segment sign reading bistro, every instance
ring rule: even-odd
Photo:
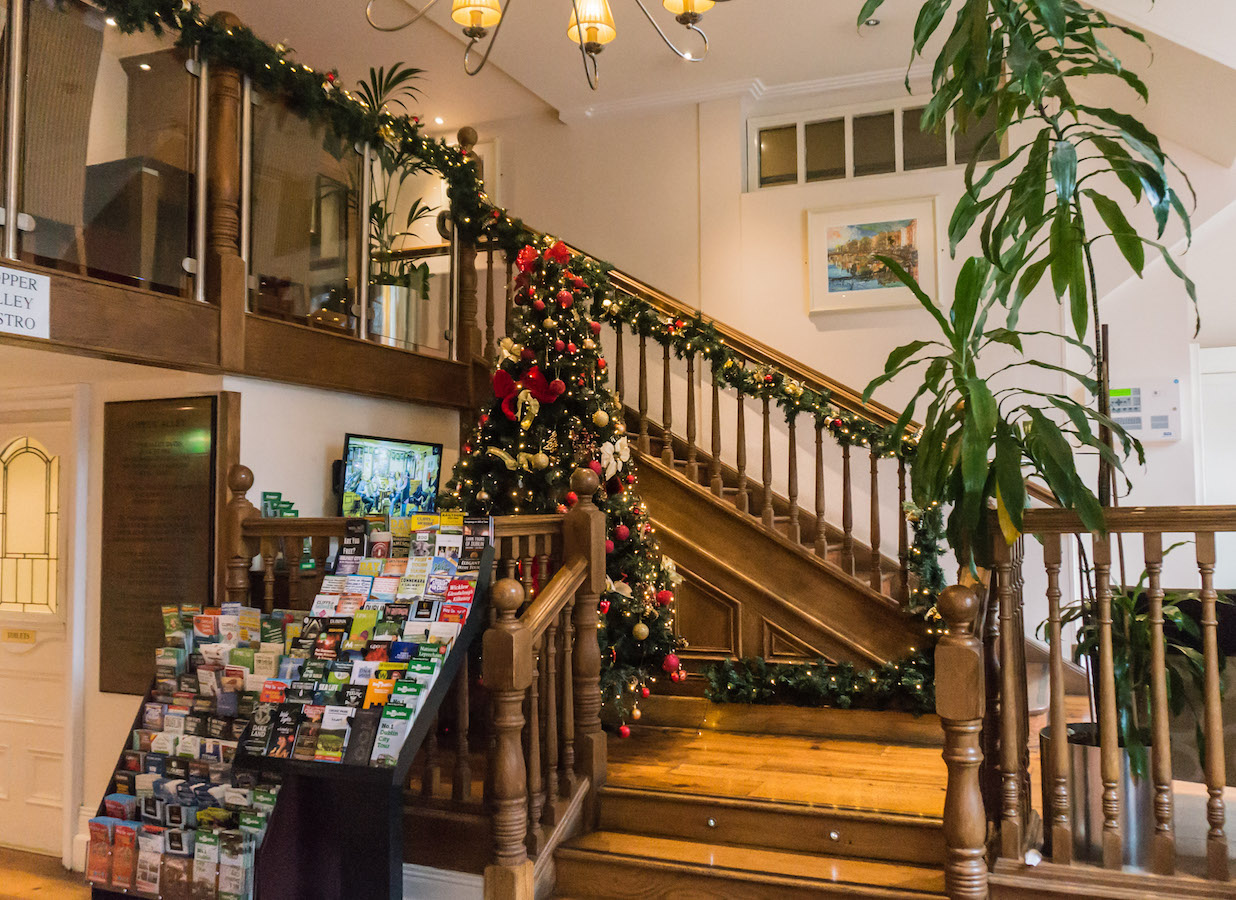
[[[26,337],[48,339],[50,335],[50,280],[48,276],[0,267],[0,332]]]

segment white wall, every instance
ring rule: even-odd
[[[229,376],[223,379],[224,390],[241,392],[241,461],[254,472],[254,484],[248,498],[257,505],[262,491],[281,491],[285,500],[293,500],[302,517],[337,515],[337,500],[330,487],[331,463],[341,458],[345,433],[365,434],[400,439],[415,439],[444,444],[443,483],[458,456],[459,414],[453,410],[412,405],[396,401],[356,396],[344,393]]]

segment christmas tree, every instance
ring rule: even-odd
[[[604,281],[562,243],[546,239],[523,248],[518,255],[509,334],[501,342],[493,383],[494,400],[467,442],[439,504],[445,508],[462,508],[471,514],[510,515],[563,512],[578,500],[569,489],[571,475],[577,467],[592,467],[602,482],[594,501],[607,514],[607,588],[598,603],[603,697],[619,722],[619,733],[630,734],[626,719],[639,719],[638,699],[649,695],[651,683],[663,672],[677,682],[682,676],[672,624],[675,575],[670,561],[663,561],[638,488],[620,403],[608,387],[607,364],[598,342],[602,325],[588,314],[600,304]]]

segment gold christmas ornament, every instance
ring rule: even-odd
[[[603,410],[597,410],[594,414],[592,418],[593,423],[598,427],[605,427],[609,422],[609,416],[607,412]]]
[[[596,348],[596,344],[591,338],[585,340],[583,345],[586,350],[592,350]]]
[[[636,640],[641,641],[645,640],[649,634],[649,628],[645,623],[639,622],[634,625],[632,629],[632,634]]]
[[[542,470],[546,469],[550,465],[550,461],[548,455],[542,452],[535,454],[532,458],[532,464],[535,469]]]
[[[543,322],[544,327],[552,329],[558,325],[557,321],[551,317],[547,317]]]

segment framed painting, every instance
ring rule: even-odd
[[[915,278],[926,293],[934,300],[938,293],[938,268],[935,211],[935,199],[929,197],[876,205],[812,211],[807,212],[809,312],[857,311],[918,306],[918,302],[912,293],[879,258],[884,257],[894,259]]]

